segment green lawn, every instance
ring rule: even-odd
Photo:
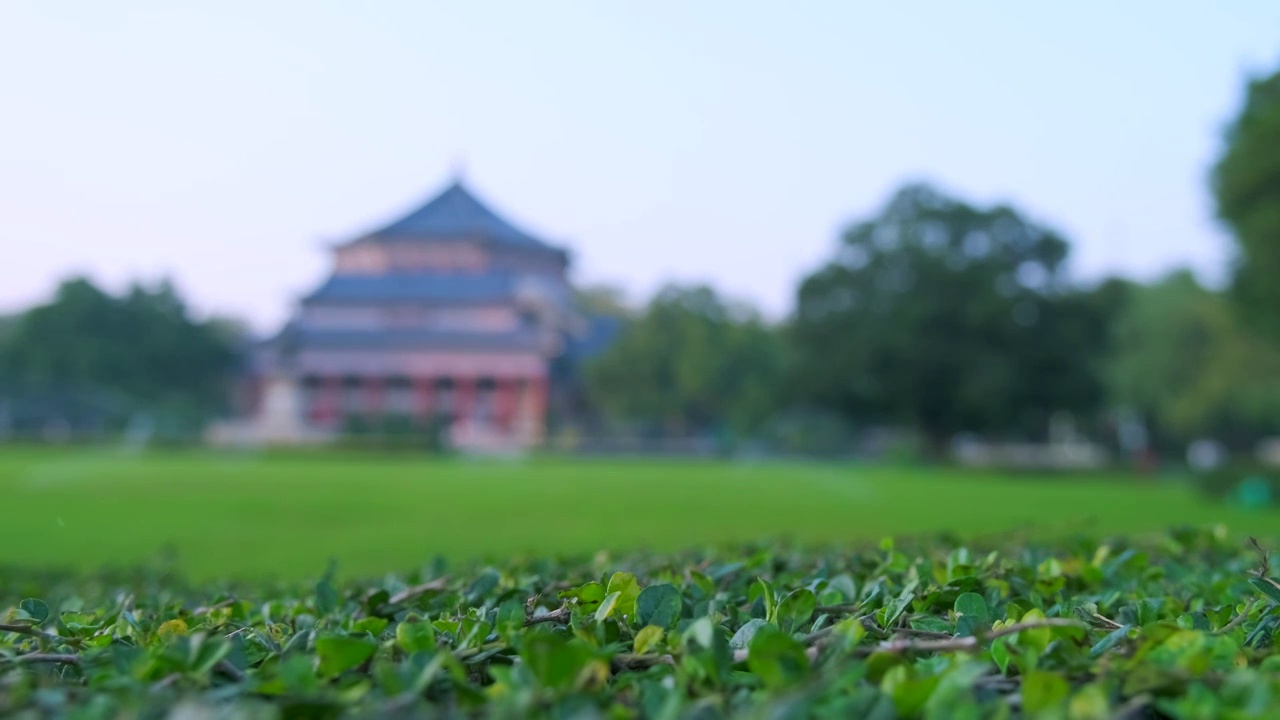
[[[93,567],[154,561],[165,547],[173,549],[192,575],[305,576],[321,573],[329,557],[337,559],[345,575],[412,569],[436,555],[472,559],[538,552],[575,552],[644,547],[662,550],[712,543],[778,538],[812,542],[867,541],[884,536],[950,530],[970,535],[1029,528],[1040,534],[1078,530],[1135,533],[1181,524],[1226,523],[1234,533],[1274,536],[1280,528],[1280,514],[1231,508],[1208,501],[1180,485],[1131,478],[1003,477],[975,472],[808,464],[772,464],[544,459],[527,462],[440,461],[331,455],[251,456],[175,453],[132,456],[108,451],[7,449],[0,452],[0,565]]]

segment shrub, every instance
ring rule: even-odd
[[[1280,590],[1265,555],[1227,539],[1225,532],[1187,530],[1147,543],[1075,540],[1052,545],[964,548],[941,541],[850,552],[747,547],[731,552],[656,556],[637,554],[562,562],[540,559],[448,572],[440,562],[419,573],[372,582],[339,582],[332,571],[313,584],[190,584],[165,570],[111,577],[8,570],[0,575],[0,714],[59,715],[160,717],[181,705],[186,715],[233,717],[283,716],[712,717],[739,715],[786,717],[1018,717],[1262,717],[1280,705],[1280,656],[1273,645],[1280,622]]]

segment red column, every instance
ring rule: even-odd
[[[434,379],[427,377],[414,378],[413,382],[415,401],[414,405],[415,411],[415,415],[422,420],[429,420],[431,416],[432,412],[434,384]]]
[[[475,383],[474,378],[464,376],[455,379],[455,390],[456,394],[454,414],[457,419],[464,422],[469,421],[473,410]]]
[[[511,428],[516,408],[516,385],[514,379],[508,378],[498,378],[495,382],[495,417],[497,426],[502,429],[507,430]]]
[[[324,426],[332,426],[340,420],[341,392],[341,379],[336,376],[330,376],[322,379],[318,397],[312,408],[312,415],[317,424]]]
[[[531,394],[532,414],[535,424],[534,433],[536,438],[541,439],[545,431],[548,400],[548,389],[546,377],[538,377],[530,380],[529,390]]]

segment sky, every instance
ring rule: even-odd
[[[652,1],[634,2],[223,0],[209,3],[0,0],[0,313],[41,301],[66,277],[84,273],[114,290],[135,279],[171,278],[200,313],[239,317],[268,333],[329,270],[329,247],[409,211],[459,174],[482,198],[523,227],[572,250],[577,282],[618,285],[638,302],[666,281],[709,282],[779,318],[791,308],[796,282],[830,255],[843,227],[874,212],[900,183],[924,178],[973,203],[1010,202],[1073,240],[1072,271],[1082,282],[1120,271],[1144,279],[1187,264],[1211,282],[1224,277],[1230,241],[1215,221],[1206,179],[1247,78],[1280,64],[1280,4],[1274,0],[1079,2]]]

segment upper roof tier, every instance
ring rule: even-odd
[[[415,210],[386,226],[364,235],[359,240],[403,241],[476,239],[517,248],[557,252],[561,250],[518,228],[484,204],[457,179],[442,192]]]

